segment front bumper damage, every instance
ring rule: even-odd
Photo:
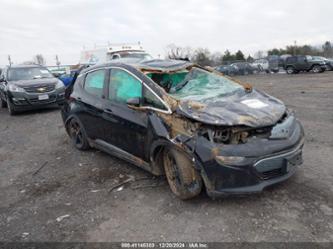
[[[233,194],[244,194],[261,192],[267,187],[286,180],[294,174],[297,168],[302,162],[302,150],[304,142],[304,131],[300,123],[293,116],[289,116],[283,123],[277,125],[272,129],[270,138],[252,138],[247,143],[241,144],[219,144],[213,143],[203,136],[198,136],[189,140],[184,137],[177,137],[178,143],[182,143],[192,155],[195,162],[195,166],[200,172],[206,186],[207,194],[213,198]],[[224,163],[218,158],[239,158],[243,159],[235,162],[228,162]]]

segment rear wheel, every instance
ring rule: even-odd
[[[73,144],[77,149],[81,150],[85,150],[89,149],[90,146],[89,145],[86,134],[82,125],[76,118],[72,118],[69,122],[67,127],[69,135],[71,139]]]
[[[196,196],[201,192],[202,186],[202,181],[201,177],[198,172],[193,166],[193,164],[186,154],[173,149],[169,149],[164,154],[164,167],[167,179],[170,187],[173,193],[178,197],[183,200],[190,199]]]
[[[294,74],[295,72],[295,71],[294,67],[290,66],[289,65],[286,69],[286,72],[289,74]]]

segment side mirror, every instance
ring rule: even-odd
[[[126,103],[127,103],[128,106],[137,107],[139,107],[141,102],[141,99],[138,97],[134,98],[132,98],[128,99]]]

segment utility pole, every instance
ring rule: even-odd
[[[12,64],[11,57],[12,56],[8,55],[8,58],[9,66],[13,65]]]
[[[56,60],[56,64],[58,67],[58,69],[61,63],[59,60],[58,55],[56,55],[55,60]]]
[[[297,41],[295,39],[294,44],[294,48],[293,55],[295,56],[296,55],[296,51]]]

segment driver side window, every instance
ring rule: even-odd
[[[136,78],[127,72],[121,69],[119,69],[113,68],[115,69],[111,69],[111,72],[109,86],[109,100],[119,103],[121,103],[126,104],[127,100],[131,98],[142,98],[142,83]]]
[[[166,106],[151,92],[148,88],[144,87],[143,102],[143,106],[151,107],[163,110],[167,110]]]

